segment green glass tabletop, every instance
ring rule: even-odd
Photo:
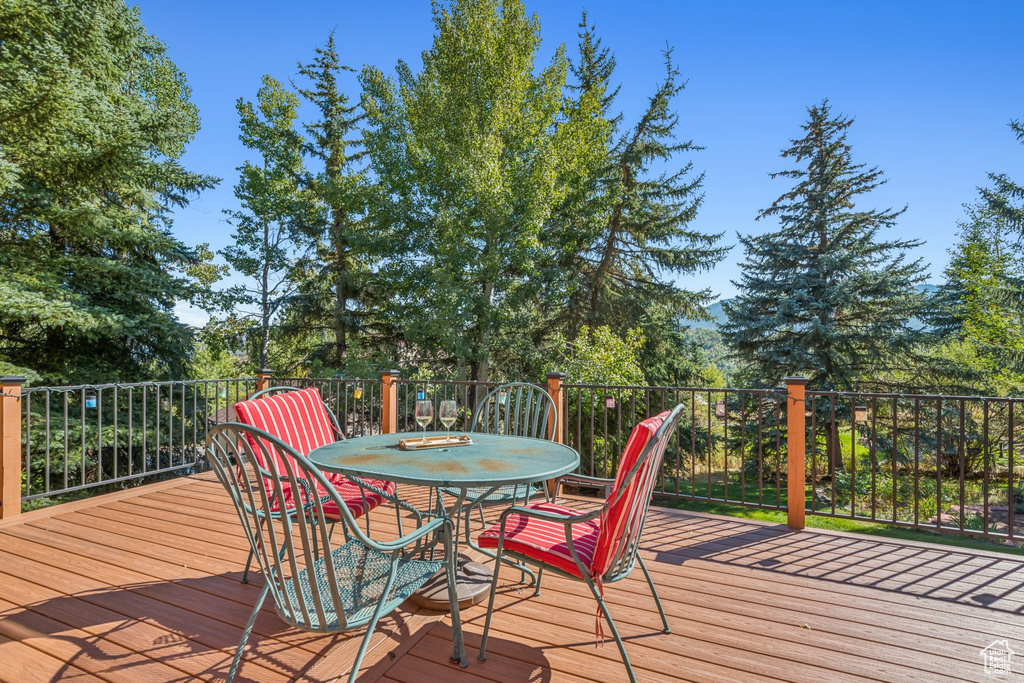
[[[527,483],[555,478],[575,470],[579,463],[579,454],[570,447],[542,439],[471,433],[472,445],[417,451],[405,451],[398,448],[398,440],[417,437],[418,433],[374,435],[340,441],[317,448],[309,454],[308,459],[323,470],[347,475],[416,485],[464,488]],[[444,432],[427,432],[428,436],[444,435]]]

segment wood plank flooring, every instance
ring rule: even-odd
[[[1012,556],[819,531],[792,532],[776,525],[652,508],[642,548],[669,617],[672,633],[665,635],[641,571],[606,589],[606,597],[640,681],[994,681],[985,674],[981,650],[996,640],[1007,640],[1014,652],[1024,652],[1024,565]],[[247,586],[238,582],[248,549],[233,509],[219,484],[207,474],[49,508],[0,523],[0,681],[222,681],[262,581],[257,572]],[[517,583],[518,572],[502,572],[486,662],[476,661],[485,614],[483,604],[463,611],[469,668],[450,665],[452,626],[448,616],[406,605],[379,624],[359,680],[407,682],[626,681],[626,674],[613,640],[594,647],[595,605],[584,584],[547,575],[541,596]],[[268,603],[258,616],[238,681],[332,681],[345,678],[362,635],[314,636],[286,627]],[[393,508],[383,507],[372,514],[373,536],[391,539],[398,533]],[[403,490],[415,502],[426,501],[426,491]],[[1024,654],[1012,663],[1017,676],[1024,672]],[[569,503],[587,510],[594,502],[577,498]]]

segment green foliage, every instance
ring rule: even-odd
[[[1006,174],[998,173],[989,173],[989,179],[994,184],[992,188],[981,189],[981,194],[990,209],[1009,225],[1013,226],[1018,233],[1024,235],[1024,187],[1010,179]],[[1012,120],[1009,125],[1019,143],[1024,144],[1024,122],[1017,120]]]
[[[299,71],[309,84],[297,92],[318,113],[318,119],[305,125],[304,152],[317,171],[307,170],[301,177],[301,185],[318,208],[301,226],[297,237],[302,253],[295,266],[296,293],[289,302],[283,333],[311,364],[350,373],[367,359],[359,343],[371,341],[362,334],[379,335],[390,327],[375,314],[380,309],[374,299],[386,298],[388,288],[379,283],[371,290],[372,268],[385,241],[376,239],[367,212],[374,188],[367,177],[360,130],[365,117],[358,102],[351,104],[338,83],[340,74],[354,71],[340,62],[333,31],[324,48],[318,47],[312,63],[299,63]]]
[[[955,356],[954,375],[969,391],[1001,395],[1014,392],[1024,385],[1024,376],[1006,362],[1007,355],[1024,352],[1024,335],[1021,328],[1024,310],[1015,308],[1005,295],[1020,273],[1007,238],[1012,230],[999,213],[986,203],[965,206],[967,220],[959,223],[960,235],[958,244],[949,250],[951,261],[945,271],[945,282],[934,295],[930,320],[944,343],[932,352],[940,358]]]
[[[580,26],[579,57],[571,67],[577,83],[570,86],[565,108],[570,123],[576,116],[589,117],[597,125],[591,130],[602,151],[597,163],[584,165],[562,204],[553,212],[547,234],[561,272],[551,292],[558,294],[556,323],[571,336],[582,326],[610,325],[617,334],[638,326],[644,329],[647,342],[640,356],[648,382],[682,385],[705,379],[706,365],[695,346],[686,343],[678,319],[690,315],[702,318],[711,291],[689,292],[673,284],[677,277],[710,268],[724,256],[725,250],[715,246],[720,236],[693,231],[691,224],[700,205],[703,174],[694,174],[692,161],[677,162],[677,158],[702,149],[689,141],[677,141],[679,119],[672,107],[685,85],[673,62],[671,48],[664,51],[666,74],[637,123],[620,134],[621,114],[611,117],[610,110],[618,90],[609,88],[616,61],[595,34],[584,13]]]
[[[209,284],[218,276],[206,247],[188,248],[171,235],[169,209],[186,206],[193,195],[216,184],[216,179],[187,171],[178,160],[200,125],[184,76],[166,56],[164,46],[144,29],[137,10],[118,0],[71,2],[26,0],[0,5],[0,268],[6,275],[0,283],[0,360],[51,383],[88,382],[183,376],[192,338],[187,327],[176,320],[172,308],[177,300],[209,304]]]
[[[230,317],[233,321],[231,327],[243,333],[238,342],[246,348],[258,368],[266,367],[270,356],[271,328],[294,290],[293,265],[295,254],[294,238],[297,225],[313,210],[298,186],[297,178],[303,171],[301,142],[294,128],[299,102],[297,96],[286,90],[280,82],[269,76],[265,76],[255,104],[240,98],[236,105],[240,118],[240,139],[247,148],[257,151],[261,159],[255,163],[247,161],[239,168],[240,177],[234,191],[242,206],[242,210],[225,212],[231,217],[234,243],[220,252],[237,273],[247,278],[247,282],[232,289],[233,302],[237,307]]]
[[[406,63],[399,62],[397,81],[368,66],[361,75],[370,126],[365,135],[367,149],[387,200],[377,207],[377,220],[393,239],[397,254],[381,275],[400,284],[392,305],[403,312],[405,339],[428,353],[436,347],[470,364],[472,378],[487,381],[495,333],[519,313],[535,291],[535,265],[543,224],[564,190],[557,178],[579,150],[578,141],[562,133],[557,125],[567,66],[563,48],[557,48],[550,64],[535,74],[535,57],[541,41],[539,19],[526,16],[521,1],[461,0],[448,7],[434,4],[435,39],[431,49],[423,53],[423,70],[415,75]]]
[[[725,344],[720,333],[716,329],[702,328],[689,328],[683,332],[683,343],[698,348],[706,360],[717,372],[722,377],[723,385],[709,385],[712,386],[726,386],[737,371],[738,367],[735,361],[730,355],[730,350]],[[713,374],[709,368],[706,373]]]
[[[921,310],[924,298],[913,287],[925,277],[920,261],[907,262],[904,252],[919,245],[915,240],[880,241],[879,230],[893,227],[901,211],[854,211],[855,202],[884,182],[881,171],[854,164],[846,136],[853,119],[832,116],[827,101],[810,109],[804,136],[782,152],[783,158],[790,158],[804,167],[772,175],[794,180],[796,184],[757,217],[779,219],[779,231],[739,238],[747,253],[737,298],[723,305],[729,321],[721,327],[723,337],[743,364],[752,381],[772,386],[788,375],[805,375],[816,389],[850,390],[861,380],[872,376],[891,354],[911,354],[919,335],[910,322]]]
[[[553,368],[562,371],[566,376],[567,382],[577,384],[635,386],[644,385],[644,376],[636,355],[645,341],[640,329],[629,330],[624,338],[617,337],[608,326],[600,326],[591,331],[587,328],[582,329],[574,341],[568,343],[560,338],[555,345],[565,349],[563,356]]]
[[[190,364],[190,378],[209,380],[240,377],[250,373],[244,372],[240,359],[227,351],[215,341],[206,340],[208,335],[200,334],[194,349]]]

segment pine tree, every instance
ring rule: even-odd
[[[354,72],[352,68],[341,64],[332,31],[325,47],[318,47],[313,62],[299,65],[299,73],[311,82],[310,87],[298,88],[299,95],[314,107],[320,116],[315,122],[305,125],[306,139],[303,150],[319,167],[319,171],[304,173],[301,185],[322,208],[301,231],[305,254],[297,264],[296,274],[298,290],[289,309],[291,335],[312,343],[307,355],[339,369],[345,365],[351,340],[359,334],[376,308],[366,305],[367,285],[377,245],[369,229],[367,217],[371,188],[362,162],[365,152],[362,146],[361,126],[365,116],[358,102],[350,104],[348,96],[339,88],[338,78],[344,72]]]
[[[24,373],[50,383],[122,381],[185,376],[191,345],[191,331],[177,320],[172,309],[177,301],[204,302],[217,275],[206,245],[189,248],[171,235],[170,211],[219,181],[184,169],[179,160],[200,125],[185,77],[166,55],[164,45],[146,31],[137,8],[129,8],[120,0],[85,0],[74,2],[30,0],[0,5],[0,273],[0,373]]]
[[[758,219],[778,218],[779,231],[739,238],[747,253],[738,287],[740,295],[722,306],[729,319],[722,327],[722,334],[753,384],[775,386],[787,375],[805,375],[814,389],[851,390],[861,381],[871,381],[885,358],[911,353],[919,335],[911,321],[922,309],[923,295],[914,288],[925,278],[920,260],[908,261],[906,251],[919,246],[918,240],[879,240],[880,229],[893,227],[902,211],[857,210],[854,202],[884,183],[881,170],[854,163],[846,133],[854,120],[832,114],[827,100],[809,109],[803,137],[781,152],[783,158],[792,159],[800,168],[772,174],[773,178],[793,179],[796,184],[759,215]]]
[[[993,212],[1020,234],[1024,237],[1024,187],[1010,179],[1006,174],[989,173],[989,177],[994,187],[981,190],[982,196]],[[1024,122],[1015,119],[1009,125],[1019,143],[1024,144]]]
[[[610,114],[617,90],[609,87],[616,60],[602,44],[584,14],[580,27],[578,60],[571,65],[576,82],[571,87],[566,109],[570,121],[575,115],[602,123],[602,154],[583,177],[573,180],[565,202],[553,213],[552,230],[560,271],[565,274],[561,315],[555,320],[572,338],[582,326],[610,325],[617,335],[641,326],[646,340],[640,355],[649,382],[684,383],[697,377],[706,364],[693,362],[695,349],[684,338],[680,318],[703,317],[704,307],[710,300],[710,291],[688,292],[673,284],[674,278],[713,267],[726,251],[715,246],[720,236],[702,233],[690,227],[703,197],[699,193],[704,174],[693,175],[693,162],[685,162],[673,172],[655,172],[655,167],[673,167],[676,157],[701,149],[690,141],[676,142],[678,117],[671,107],[685,85],[671,59],[671,48],[665,51],[666,76],[639,121],[624,133],[618,132],[623,116]]]
[[[955,352],[959,359],[948,378],[966,386],[968,391],[987,393],[1019,383],[1020,378],[1004,362],[1005,355],[1024,351],[1021,312],[1007,305],[1003,293],[1018,273],[1007,240],[1010,230],[999,214],[994,212],[986,201],[966,206],[967,220],[959,223],[960,235],[958,243],[949,250],[951,260],[944,272],[945,280],[932,298],[932,313],[928,320],[946,345],[955,345],[956,349],[937,348],[936,355],[941,359]],[[973,358],[972,362],[964,362],[965,357]]]
[[[993,187],[980,190],[989,212],[996,217],[1012,232],[1016,233],[1020,239],[1024,239],[1024,186],[1013,181],[1005,174],[989,173],[989,179],[993,182]],[[1024,318],[1024,276],[1019,272],[1014,272],[1005,278],[1001,286],[994,294],[1002,306],[1012,311],[1018,319]],[[1024,350],[1006,346],[988,348],[987,352],[1005,365],[1012,366],[1015,372],[1024,374]],[[1024,144],[1024,122],[1014,120],[1009,124],[1019,143]]]
[[[280,315],[294,290],[295,231],[297,225],[310,222],[309,212],[315,211],[297,185],[303,171],[301,141],[294,128],[299,102],[298,97],[285,89],[279,81],[268,75],[263,78],[256,105],[240,97],[236,105],[240,118],[240,139],[246,147],[257,152],[260,158],[256,163],[247,161],[239,167],[240,177],[234,191],[243,206],[240,211],[226,211],[234,228],[234,243],[220,252],[231,266],[249,281],[233,288],[233,297],[242,312],[234,313],[229,321],[229,328],[240,330],[257,368],[267,367],[273,327],[279,322]]]
[[[576,82],[567,84],[564,102],[562,127],[588,130],[590,134],[578,134],[576,139],[587,140],[591,154],[587,157],[588,163],[575,166],[575,176],[562,178],[567,194],[553,210],[543,233],[545,263],[544,279],[547,285],[541,292],[548,318],[535,329],[538,344],[553,331],[574,339],[587,322],[587,292],[588,274],[593,270],[587,255],[599,238],[606,223],[609,209],[606,188],[614,171],[611,154],[615,134],[622,119],[621,114],[612,115],[611,108],[621,86],[612,89],[610,81],[616,65],[614,56],[597,35],[584,10],[579,26],[577,59],[569,62],[570,71]]]

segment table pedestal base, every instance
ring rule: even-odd
[[[463,563],[456,576],[458,602],[460,610],[468,608],[487,599],[494,574],[486,565],[471,561]],[[424,609],[447,612],[450,608],[449,597],[449,587],[446,570],[441,570],[409,598],[413,603]]]

